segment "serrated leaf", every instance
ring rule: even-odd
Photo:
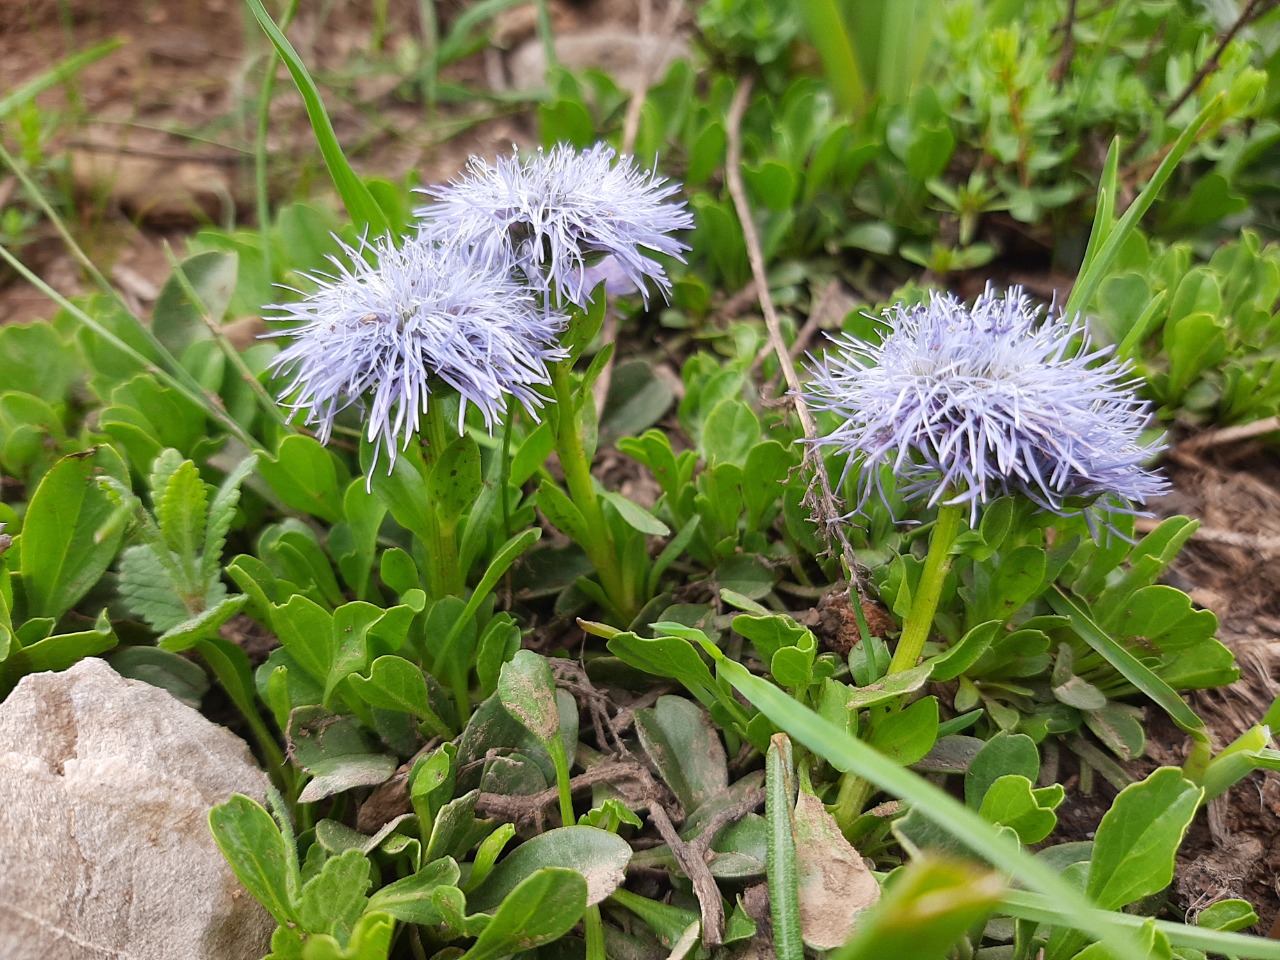
[[[258,459],[256,455],[250,455],[228,472],[209,505],[207,525],[202,550],[201,575],[206,583],[217,578],[221,570],[221,560],[227,534],[233,521],[240,496],[240,486],[257,465]]]
[[[156,518],[166,547],[176,554],[184,569],[195,570],[197,555],[203,545],[208,507],[207,491],[196,467],[190,460],[184,460],[170,476],[161,490],[153,490]]]

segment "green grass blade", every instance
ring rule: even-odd
[[[1097,910],[1082,893],[1064,880],[1057,871],[1034,857],[1015,840],[998,832],[973,811],[936,786],[900,766],[795,700],[770,682],[756,676],[709,644],[706,651],[717,659],[720,675],[786,732],[841,771],[859,776],[908,803],[917,811],[1025,885],[1060,905],[1061,913],[1054,919],[1107,942],[1117,956],[1131,960],[1146,960],[1146,954],[1128,926],[1108,912]]]
[[[868,91],[839,4],[834,0],[801,0],[799,5],[809,29],[809,38],[816,48],[822,61],[827,81],[841,106],[856,113],[862,113],[868,106]]]
[[[1280,960],[1280,941],[1237,933],[1224,932],[1192,925],[1157,919],[1155,923],[1157,930],[1164,933],[1173,947],[1201,951],[1211,954],[1253,960]],[[1063,919],[1064,907],[1051,899],[1038,894],[1023,891],[1011,891],[1005,895],[1000,905],[1002,911],[1019,918],[1058,925],[1066,925],[1069,921]],[[1150,920],[1144,916],[1091,908],[1073,919],[1095,922],[1103,921],[1132,928],[1135,932]]]
[[[1114,219],[1116,196],[1118,185],[1118,166],[1120,150],[1120,139],[1117,135],[1113,139],[1105,159],[1099,187],[1094,219],[1090,233],[1090,238],[1084,261],[1081,265],[1080,274],[1087,273],[1091,261],[1108,237],[1115,224]]]
[[[1221,110],[1226,95],[1221,92],[1204,107],[1173,144],[1150,180],[1114,227],[1106,233],[1105,238],[1095,235],[1091,236],[1085,255],[1082,270],[1064,307],[1064,313],[1070,317],[1082,312],[1089,304],[1123,244],[1133,232],[1183,157],[1202,131]]]
[[[778,960],[803,960],[804,952],[801,928],[796,851],[792,822],[794,775],[790,742],[784,735],[775,735],[767,749],[766,764],[767,873],[774,946]]]
[[[246,0],[247,5],[286,65],[303,99],[317,141],[333,181],[353,221],[360,226],[367,226],[370,239],[389,233],[391,228],[386,216],[366,186],[354,172],[344,154],[315,84],[300,57],[263,6],[261,0]]]
[[[1075,632],[1124,677],[1127,681],[1161,707],[1180,728],[1197,740],[1207,744],[1208,736],[1204,722],[1168,684],[1095,624],[1084,608],[1057,587],[1046,595],[1055,613],[1069,618]]]
[[[17,107],[71,77],[90,64],[102,58],[120,47],[124,42],[119,38],[113,38],[89,49],[67,57],[44,73],[0,98],[0,121]]]

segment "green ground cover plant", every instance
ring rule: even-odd
[[[199,230],[144,322],[113,291],[65,299],[21,263],[15,227],[0,255],[57,306],[47,322],[0,327],[0,694],[25,676],[97,655],[195,705],[217,683],[273,782],[268,808],[239,795],[213,809],[209,827],[240,881],[276,920],[275,960],[546,957],[1119,958],[1280,957],[1249,902],[1226,898],[1192,915],[1169,894],[1179,850],[1205,805],[1254,772],[1280,769],[1270,735],[1280,705],[1223,747],[1183,694],[1232,684],[1240,673],[1213,615],[1163,578],[1198,524],[1172,516],[1140,532],[1134,515],[1168,487],[1157,464],[1170,430],[1255,423],[1277,414],[1275,192],[1277,5],[1250,1],[1226,24],[1172,1],[913,4],[711,0],[696,9],[698,50],[644,90],[632,144],[621,131],[631,94],[603,72],[550,69],[536,113],[543,149],[475,159],[453,182],[420,187],[357,176],[327,117],[324,93],[268,8],[246,2],[300,92],[342,211],[296,200],[266,211],[257,228]],[[1006,259],[1024,241],[1075,280],[1060,308],[992,283],[975,303],[947,293],[947,281]],[[502,3],[475,3],[439,36],[433,11],[409,83],[429,106],[459,94],[435,72],[473,48]],[[1069,769],[1115,793],[1090,838],[1060,832]],[[3,151],[33,213],[62,224],[35,156]],[[1188,740],[1182,763],[1140,767],[1157,711]],[[824,319],[824,289],[896,291]],[[244,349],[231,344],[226,322],[263,312],[271,331]],[[654,334],[680,365],[677,385],[654,373]],[[605,476],[606,457],[649,488],[633,497]],[[253,660],[231,626],[279,641]],[[747,286],[761,318],[722,309]],[[0,101],[0,121],[36,93],[35,86]],[[939,29],[921,44],[912,22],[937,14]]]

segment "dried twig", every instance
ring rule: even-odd
[[[1166,120],[1170,117],[1190,98],[1209,75],[1219,68],[1221,55],[1242,29],[1250,23],[1280,4],[1280,0],[1249,0],[1237,19],[1223,36],[1212,54],[1199,69],[1179,95],[1165,111]]]
[[[546,807],[556,803],[558,799],[558,788],[554,786],[534,794],[519,796],[481,792],[476,799],[476,811],[493,814],[514,823],[539,822]],[[651,782],[652,778],[647,769],[636,760],[607,760],[570,779],[570,790],[576,791],[604,782],[615,783],[622,780],[634,780],[643,784]]]
[[[1263,556],[1280,556],[1280,536],[1267,536],[1224,529],[1203,526],[1196,529],[1192,535],[1192,540],[1252,550]],[[1149,533],[1159,525],[1159,521],[1152,518],[1140,517],[1135,519],[1135,530],[1141,533]]]
[[[1226,445],[1253,438],[1280,430],[1280,416],[1273,416],[1249,423],[1220,429],[1200,434],[1178,445],[1183,452],[1197,453],[1211,447]]]
[[[722,944],[725,920],[722,898],[705,859],[705,853],[691,849],[691,845],[682,840],[675,829],[665,809],[659,804],[653,804],[649,811],[649,818],[670,849],[677,862],[690,881],[700,905],[702,918],[701,938],[704,946],[713,949]]]
[[[764,803],[766,793],[762,789],[751,792],[736,802],[720,809],[708,816],[698,835],[687,842],[678,835],[666,810],[661,804],[655,803],[650,807],[649,817],[680,867],[690,880],[700,904],[702,915],[702,940],[705,946],[714,948],[722,943],[725,920],[721,895],[708,866],[708,859],[715,836],[725,826],[738,820]]]
[[[727,136],[726,181],[742,229],[758,297],[770,341],[776,354],[805,438],[803,462],[812,472],[814,480],[804,502],[814,510],[813,518],[828,541],[834,538],[847,567],[857,579],[860,592],[865,593],[867,571],[857,560],[840,522],[841,515],[825,465],[816,446],[818,427],[800,392],[801,385],[794,363],[782,336],[779,319],[768,288],[762,247],[742,180],[741,167],[741,122],[750,99],[753,79],[744,76],[736,90],[726,118]]]
[[[1068,6],[1065,19],[1061,27],[1063,34],[1063,39],[1058,58],[1050,74],[1060,91],[1068,74],[1075,50],[1074,33],[1077,11],[1077,0],[1068,0]]]

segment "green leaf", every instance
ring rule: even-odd
[[[11,651],[8,658],[2,661],[3,672],[0,676],[0,692],[27,673],[65,670],[86,657],[93,656],[114,648],[119,642],[104,610],[90,630],[48,636]],[[20,629],[17,639],[23,635]]]
[[[996,779],[984,793],[980,811],[982,817],[991,823],[1011,827],[1024,844],[1037,843],[1049,836],[1057,822],[1057,818],[1053,810],[1042,806],[1033,792],[1031,781],[1022,775],[1010,774]]]
[[[192,566],[203,544],[208,505],[205,486],[194,463],[184,459],[167,478],[162,488],[153,487],[156,519],[166,547],[177,555],[184,567]]]
[[[242,795],[234,795],[229,800],[213,807],[209,815],[209,824],[218,845],[236,876],[254,898],[260,902],[280,925],[284,926],[296,920],[292,891],[297,887],[297,864],[274,820],[261,805]]]
[[[719,700],[715,691],[716,683],[709,669],[690,642],[678,637],[642,638],[633,633],[620,633],[606,642],[609,651],[630,665],[653,675],[678,680],[708,709]]]
[[[1004,627],[1002,620],[991,620],[980,624],[971,629],[955,644],[942,654],[926,662],[932,669],[931,678],[938,683],[955,679],[971,667],[991,646]]]
[[[1166,767],[1157,770],[1141,782],[1129,785],[1119,793],[1097,829],[1086,891],[1101,908],[1115,910],[1165,888],[1172,880],[1176,853],[1199,805],[1203,792],[1201,788],[1184,779],[1178,769]]]
[[[590,534],[585,517],[568,496],[552,481],[544,478],[538,486],[537,505],[554,525],[576,543],[591,543]]]
[[[324,107],[318,90],[301,59],[262,5],[261,0],[246,0],[250,9],[288,69],[302,96],[316,138],[332,179],[353,221],[360,227],[367,227],[367,235],[371,240],[391,232],[392,226],[366,186],[357,176],[346,159]]]
[[[205,320],[216,326],[222,322],[236,288],[239,259],[234,252],[208,251],[190,257],[177,265],[161,289],[152,309],[152,329],[157,339],[175,356],[180,356],[193,342],[213,336]],[[194,292],[198,302],[193,302],[190,292]]]
[[[651,536],[669,536],[671,532],[667,525],[638,504],[619,493],[607,491],[601,494],[601,499],[614,509],[626,524],[641,533]]]
[[[726,791],[729,783],[726,753],[716,730],[703,708],[681,697],[661,696],[653,707],[636,711],[634,720],[642,748],[679,801],[686,814],[691,814]]]
[[[128,483],[128,470],[112,448],[100,445],[60,459],[43,477],[28,506],[21,535],[20,568],[29,617],[59,618],[97,583],[115,557],[125,532],[122,524],[111,524],[118,507],[95,479],[99,476],[109,476],[122,483]]]
[[[890,957],[909,957],[913,960],[944,960],[968,930],[977,926],[997,908],[1005,888],[1004,880],[999,874],[962,862],[925,857],[909,863],[887,889],[881,902],[859,918],[855,935],[843,947],[829,955],[830,960],[879,960]]]
[[[442,523],[456,526],[462,516],[477,498],[482,486],[482,477],[480,453],[475,441],[470,435],[465,434],[451,441],[433,465],[427,481],[427,494]]]
[[[193,709],[199,709],[201,701],[210,688],[209,679],[204,670],[198,663],[172,652],[150,647],[128,647],[121,650],[110,658],[111,667],[124,677],[142,681],[166,690],[177,699]]]
[[[354,718],[334,715],[321,707],[309,706],[295,709],[289,721],[288,737],[294,762],[313,777],[298,797],[300,803],[310,803],[358,786],[377,786],[392,776],[398,764],[394,757],[377,752],[364,729]]]
[[[300,927],[309,934],[326,934],[334,937],[340,946],[345,947],[369,900],[365,893],[371,884],[369,860],[360,850],[351,849],[326,860],[319,873],[304,884],[297,901],[296,916]]]
[[[1055,587],[1046,594],[1050,606],[1058,613],[1069,618],[1075,632],[1136,688],[1157,703],[1183,731],[1200,741],[1209,741],[1204,723],[1175,691],[1149,668],[1121,645],[1106,634],[1093,622],[1084,605]]]
[[[525,842],[496,866],[490,876],[469,897],[470,906],[478,912],[492,912],[526,877],[546,867],[559,867],[573,870],[585,877],[588,889],[586,906],[594,905],[614,891],[621,883],[632,854],[630,845],[624,840],[606,831],[587,826],[568,826],[547,831]]]
[[[234,518],[240,495],[240,485],[259,463],[256,455],[251,455],[243,460],[228,472],[210,504],[202,553],[201,577],[206,584],[217,578],[222,568],[221,560],[227,534]]]
[[[290,507],[333,524],[343,519],[343,492],[350,479],[348,471],[334,454],[312,437],[300,434],[290,434],[283,437],[276,449],[274,458],[263,459],[258,470],[275,493]]]
[[[701,449],[710,467],[723,462],[743,466],[750,451],[761,439],[760,423],[754,412],[746,403],[734,397],[727,397],[716,404],[707,417],[701,433]]]
[[[432,902],[431,893],[438,887],[455,887],[459,879],[460,873],[457,863],[448,857],[434,860],[426,864],[416,873],[387,885],[376,891],[370,898],[368,909],[382,911],[404,922],[432,926],[442,921]]]
[[[425,678],[421,668],[407,660],[398,656],[386,655],[373,660],[368,678],[356,674],[350,675],[349,681],[353,690],[370,705],[386,709],[406,712],[424,721],[435,735],[451,738],[451,732],[440,716],[431,707]]]
[[[996,780],[1007,774],[1021,775],[1032,783],[1038,777],[1040,766],[1039,752],[1033,740],[1024,734],[1012,734],[1001,730],[988,740],[980,749],[971,762],[964,781],[965,802],[971,808],[976,810],[980,808],[987,791]]]
[[[849,709],[861,709],[901,698],[922,688],[929,679],[931,667],[927,662],[907,670],[887,675],[881,681],[854,688],[849,692]]]
[[[868,742],[886,756],[905,766],[909,766],[924,758],[933,747],[938,735],[939,719],[937,697],[928,696],[916,701],[904,709],[890,713],[875,720]]]
[[[1065,316],[1074,316],[1081,313],[1089,307],[1102,279],[1110,273],[1112,266],[1124,243],[1136,230],[1141,219],[1154,202],[1161,189],[1201,132],[1221,110],[1225,95],[1219,92],[1197,115],[1173,143],[1149,181],[1113,228],[1108,223],[1106,231],[1098,229],[1102,224],[1095,222],[1095,230],[1089,241],[1079,275],[1063,310]],[[1115,203],[1111,193],[1105,203]]]
[[[546,658],[528,650],[520,650],[502,668],[498,680],[497,695],[505,710],[518,721],[546,747],[560,738],[560,719],[557,706],[554,676]]]
[[[505,896],[492,919],[461,960],[494,960],[538,947],[560,938],[576,925],[587,907],[588,884],[581,874],[569,869],[551,867],[538,870],[527,877]]]

